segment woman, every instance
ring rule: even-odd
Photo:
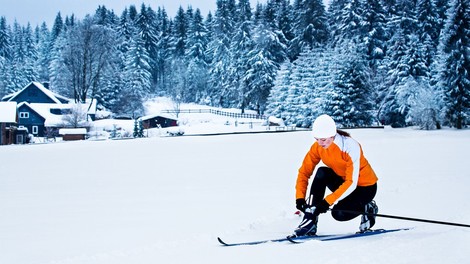
[[[373,200],[377,190],[377,176],[364,156],[360,144],[349,136],[348,132],[337,130],[334,120],[329,115],[321,115],[313,122],[312,131],[316,141],[307,153],[299,170],[296,185],[296,207],[305,214],[303,220],[294,232],[295,236],[316,235],[318,215],[327,212],[330,206],[334,205],[331,211],[333,218],[339,221],[348,221],[363,213],[360,226],[360,232],[365,232],[375,224],[375,217],[367,214],[377,214],[378,208]],[[306,193],[310,177],[321,160],[327,167],[318,167],[311,185],[309,197],[306,201]],[[333,192],[325,196],[326,187]]]

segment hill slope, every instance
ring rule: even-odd
[[[219,245],[215,237],[221,236],[228,241],[274,238],[290,234],[300,220],[294,213],[294,186],[298,167],[313,139],[308,131],[291,133],[235,135],[206,137],[151,138],[121,141],[85,141],[38,145],[4,146],[0,148],[1,165],[0,188],[0,244],[2,249],[0,263],[17,264],[34,264],[223,263],[258,263],[283,264],[294,261],[324,263],[466,263],[469,257],[470,229],[388,219],[378,219],[377,228],[413,227],[413,230],[368,238],[330,242],[310,242],[299,245],[279,244],[267,244],[249,247],[226,248]],[[464,223],[470,223],[470,202],[468,188],[470,181],[466,151],[470,148],[470,130],[417,131],[410,129],[359,129],[349,131],[362,145],[367,157],[379,176],[379,190],[376,200],[381,213]],[[336,222],[327,214],[321,216],[318,232],[323,234],[357,231],[359,218],[344,223]]]

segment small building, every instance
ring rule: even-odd
[[[68,129],[62,128],[64,129],[59,129],[59,135],[62,136],[63,140],[66,141],[85,140],[86,138],[87,131],[86,128],[66,128]]]
[[[145,129],[156,128],[162,128],[178,126],[178,121],[175,119],[161,115],[153,115],[149,116],[145,116],[140,118],[142,122],[142,124]]]

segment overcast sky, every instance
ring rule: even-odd
[[[0,0],[0,16],[6,17],[8,24],[12,25],[15,20],[21,25],[26,25],[29,21],[33,27],[45,22],[50,29],[58,12],[61,12],[62,18],[74,14],[77,19],[83,19],[86,14],[93,14],[99,5],[103,5],[108,9],[114,10],[115,14],[120,16],[125,7],[129,7],[131,5],[135,5],[140,12],[140,7],[143,2],[148,6],[155,10],[159,7],[164,7],[169,17],[173,17],[181,5],[185,10],[190,4],[194,9],[199,8],[205,17],[210,10],[214,14],[216,7],[216,0]],[[255,8],[257,2],[266,3],[266,0],[250,0],[252,8]]]

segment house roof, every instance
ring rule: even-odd
[[[143,121],[151,119],[158,117],[160,117],[173,120],[177,121],[177,118],[173,117],[169,116],[171,115],[155,114],[157,115],[152,115],[142,116],[140,119]]]
[[[34,108],[31,106],[33,105],[26,102],[23,102],[18,104],[18,109],[19,109],[24,106],[25,106],[38,115],[46,120],[46,116],[44,116],[44,114],[39,111],[36,111],[38,110]]]
[[[87,101],[87,103],[83,104],[65,104],[43,103],[31,103],[23,102],[18,104],[18,108],[23,105],[27,105],[30,109],[45,119],[44,125],[47,126],[54,127],[63,124],[63,119],[64,115],[60,114],[56,114],[52,113],[51,109],[69,110],[73,108],[74,106],[78,106],[82,108],[82,110],[88,114],[96,113],[96,104],[91,101]],[[91,109],[90,107],[91,104]]]
[[[86,128],[70,128],[66,129],[62,128],[64,129],[59,129],[59,134],[62,135],[86,135],[87,133],[87,132]]]
[[[68,102],[71,100],[70,99],[63,96],[57,94],[44,87],[44,85],[38,82],[31,82],[22,89],[14,93],[7,95],[2,98],[3,101],[15,101],[15,98],[32,85],[33,85],[43,93],[55,103],[58,104],[62,104],[62,102]]]
[[[17,114],[17,103],[15,102],[0,102],[0,122],[3,123],[15,123],[18,121],[16,120]]]

